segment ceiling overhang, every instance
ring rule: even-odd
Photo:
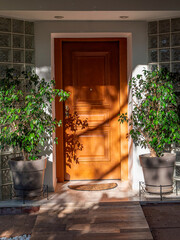
[[[0,16],[5,17],[17,18],[20,19],[32,21],[51,21],[56,20],[58,19],[54,17],[56,16],[60,16],[59,17],[58,21],[150,21],[164,19],[180,17],[180,11],[1,11],[0,9]]]

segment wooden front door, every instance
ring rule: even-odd
[[[103,40],[99,39],[79,40],[63,40],[61,43],[62,58],[61,67],[62,86],[65,90],[70,92],[71,96],[65,104],[64,127],[64,156],[65,160],[64,169],[64,176],[65,180],[116,179],[121,179],[121,130],[118,121],[118,114],[120,111],[120,60],[120,40]],[[87,119],[88,127],[81,129],[77,121],[72,121],[74,116],[82,121]],[[58,104],[56,104],[56,113],[58,110]]]

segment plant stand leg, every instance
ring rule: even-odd
[[[178,186],[177,185],[178,185],[176,180],[176,196],[178,195]]]
[[[13,185],[11,185],[10,196],[11,201],[13,197]]]
[[[139,182],[139,197],[141,201],[141,182]]]
[[[47,201],[48,199],[48,185],[46,186],[47,194]]]
[[[47,199],[48,201],[48,185],[43,185],[43,198],[45,195],[46,192]]]
[[[25,204],[25,197],[24,190],[22,190],[23,192],[22,191],[23,197],[23,204]]]
[[[162,185],[160,185],[160,196],[161,202],[163,200],[162,189]]]

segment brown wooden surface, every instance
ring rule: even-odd
[[[151,240],[153,239],[139,203],[133,203],[120,202],[116,203],[109,203],[97,204],[87,207],[85,204],[83,208],[64,205],[62,205],[58,208],[57,206],[49,208],[45,206],[42,206],[34,227],[31,240],[45,239],[58,240],[64,239],[69,240],[93,240],[91,239],[100,240],[112,240],[116,239],[123,240]]]
[[[27,214],[11,215],[12,213],[9,210],[9,213],[5,213],[10,215],[6,215],[5,214],[0,216],[0,239],[2,236],[2,238],[6,237],[8,239],[26,234],[31,234],[32,232],[33,227],[34,227],[37,215],[35,214]],[[16,212],[16,210],[14,207],[14,212]]]
[[[56,171],[57,181],[59,182],[63,182],[64,180],[64,132],[63,127],[56,129],[56,137],[58,137],[58,145],[54,146],[56,147]],[[55,70],[55,76],[56,88],[59,89],[63,89],[62,72],[62,42],[58,40],[60,39],[55,39],[54,42],[54,46],[55,50],[54,54]],[[61,102],[59,102],[59,98],[56,98],[55,103],[55,116],[58,121],[60,120],[64,120],[64,116],[63,103]]]
[[[71,92],[71,97],[66,103],[72,115],[76,110],[81,119],[87,118],[89,127],[84,133],[78,132],[79,136],[79,141],[83,146],[82,151],[77,151],[78,164],[71,159],[72,162],[66,162],[65,173],[65,180],[100,179],[120,179],[120,167],[119,128],[117,119],[117,115],[120,109],[119,106],[119,89],[118,50],[119,52],[118,42],[63,42],[62,50],[63,48],[63,81],[65,90]],[[118,166],[107,174],[105,174],[115,166]],[[72,141],[67,143],[71,145]],[[68,141],[65,138],[65,143]]]
[[[180,238],[180,203],[163,203],[161,204],[148,204],[144,206],[142,206],[144,213],[150,228],[151,229],[154,240],[179,240]]]
[[[63,170],[65,169],[65,180],[90,179],[120,179],[122,174],[122,179],[128,179],[128,143],[126,138],[127,130],[127,126],[119,126],[118,120],[117,116],[121,107],[121,111],[127,111],[127,48],[126,39],[78,39],[55,39],[55,76],[57,87],[62,87],[71,92],[71,96],[67,103],[71,113],[77,111],[82,120],[88,118],[89,128],[85,132],[78,131],[79,141],[83,146],[83,151],[76,151],[79,164],[72,162],[64,165],[63,159],[64,155],[61,142],[56,146],[57,172],[57,177],[59,181],[63,181]],[[62,116],[62,107],[56,101],[56,111],[58,117]],[[62,139],[62,130],[58,130],[55,134]]]

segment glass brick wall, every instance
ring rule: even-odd
[[[180,73],[180,18],[173,18],[175,19],[171,19],[149,22],[148,25],[148,49],[149,53],[148,55],[149,59],[148,60],[150,69],[152,70],[157,67],[162,68],[166,67],[169,71],[176,72]]]
[[[172,72],[179,73],[180,75],[180,18],[176,18],[172,19],[169,19],[157,21],[149,22],[148,25],[148,54],[149,70],[153,70],[158,67],[159,68],[167,68],[168,70]],[[177,96],[178,105],[179,117],[180,115],[180,80],[175,87],[175,92]],[[180,151],[180,145],[179,147],[178,145],[179,149]]]
[[[35,58],[34,37],[34,23],[26,21],[14,19],[0,17],[0,79],[4,77],[7,68],[14,68],[17,75],[20,76],[21,72],[25,70],[29,71],[34,67],[35,61],[34,56]],[[7,148],[4,152],[0,151],[0,200],[4,200],[9,198],[13,195],[11,173],[9,167],[8,160],[15,156],[19,156],[21,154],[17,151],[12,149]],[[25,79],[21,78],[21,86],[24,91],[28,90],[27,89],[27,85]]]
[[[29,71],[34,67],[35,61],[34,56],[35,58],[34,39],[34,24],[35,23],[26,21],[14,19],[0,17],[0,78],[4,77],[5,71],[8,68],[12,68],[12,66],[15,70],[17,75],[20,75],[21,71],[25,70]]]

